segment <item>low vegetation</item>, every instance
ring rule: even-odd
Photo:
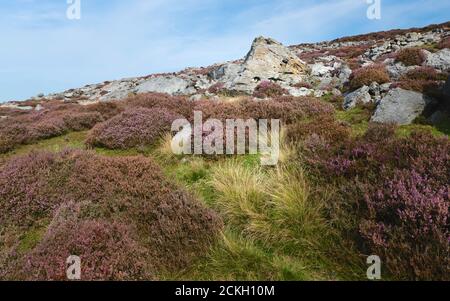
[[[280,96],[287,94],[287,90],[283,88],[279,85],[278,84],[271,81],[262,81],[255,89],[255,91],[253,95],[254,96],[258,98],[266,98]]]
[[[126,280],[156,279],[211,280],[361,280],[366,278],[366,254],[379,254],[383,263],[383,280],[449,280],[448,273],[450,228],[448,224],[449,206],[450,143],[447,135],[430,126],[418,125],[399,127],[369,123],[370,109],[359,107],[345,112],[336,110],[331,102],[309,97],[273,96],[263,100],[244,98],[234,101],[189,101],[185,98],[152,93],[134,96],[115,103],[101,103],[85,107],[72,104],[44,103],[44,111],[20,112],[10,110],[7,120],[18,128],[22,122],[24,131],[1,128],[0,139],[12,137],[0,158],[0,212],[0,279],[30,280],[65,279],[65,260],[70,255],[80,255],[87,266],[83,272],[83,279]],[[181,116],[192,122],[194,109],[201,111],[204,118],[224,120],[228,118],[281,119],[283,123],[280,163],[273,167],[260,167],[260,155],[203,157],[174,155],[170,148],[170,125],[172,120]],[[355,71],[352,77],[353,87],[390,80],[379,66],[372,66]],[[406,74],[404,81],[438,81],[441,76],[423,67]],[[19,133],[28,137],[21,140]]]
[[[351,74],[350,81],[349,85],[352,90],[355,90],[365,85],[369,86],[371,83],[376,82],[380,84],[386,83],[390,81],[390,77],[384,65],[378,64],[376,65],[372,65],[360,68],[356,70]]]
[[[410,47],[412,48],[404,48],[398,51],[396,55],[396,61],[402,63],[406,66],[421,66],[424,62],[426,59],[425,55],[422,49],[418,48]]]
[[[0,237],[2,249],[0,260],[2,268],[0,279],[65,279],[65,259],[72,254],[79,255],[89,268],[84,271],[84,279],[105,279],[112,280],[135,279],[157,279],[162,272],[178,269],[186,265],[207,249],[221,226],[220,219],[212,211],[205,208],[193,197],[166,179],[155,162],[148,158],[140,157],[107,157],[84,151],[67,151],[57,153],[41,152],[14,158],[4,165],[0,172],[0,209],[3,214],[0,218],[2,233]],[[32,229],[42,220],[48,221],[44,227],[43,235],[31,246],[18,252],[21,234]]]

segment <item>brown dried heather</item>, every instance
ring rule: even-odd
[[[447,48],[450,49],[450,36],[449,36],[445,38],[440,41],[438,45],[438,48],[441,49]]]
[[[88,151],[64,151],[58,154],[42,152],[12,159],[3,166],[0,171],[0,227],[14,226],[25,231],[33,227],[38,219],[53,219],[42,240],[17,260],[10,260],[0,276],[3,280],[22,275],[19,279],[60,279],[61,274],[60,267],[69,254],[80,256],[87,264],[87,277],[91,279],[154,279],[162,269],[172,271],[185,267],[197,256],[203,253],[215,238],[221,223],[215,213],[205,208],[190,195],[167,180],[158,165],[150,159],[142,157],[104,157]],[[13,251],[9,256],[19,256],[23,255]]]
[[[355,90],[365,85],[369,85],[373,82],[376,82],[380,84],[386,83],[390,81],[390,77],[384,65],[372,65],[365,67],[360,68],[354,71],[350,78],[350,88]]]
[[[406,66],[419,66],[423,64],[423,63],[426,59],[425,55],[422,49],[413,47],[415,48],[404,48],[398,51],[396,55],[396,61],[402,63]]]

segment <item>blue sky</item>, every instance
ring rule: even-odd
[[[0,101],[23,99],[41,93],[50,93],[108,80],[154,73],[176,71],[189,66],[204,66],[214,63],[243,57],[248,50],[253,38],[259,35],[270,36],[286,44],[293,44],[326,40],[344,36],[395,28],[419,27],[434,23],[450,21],[450,0],[382,0],[382,20],[370,20],[366,18],[367,0],[144,0],[81,0],[81,20],[70,20],[66,18],[67,0],[3,0],[0,5]]]

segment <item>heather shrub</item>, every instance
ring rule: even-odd
[[[104,120],[107,120],[117,115],[123,111],[123,110],[120,105],[116,102],[109,101],[107,102],[99,102],[94,104],[88,105],[85,108],[86,111],[91,112],[98,112],[102,116]]]
[[[194,103],[190,101],[185,97],[181,96],[171,96],[167,94],[157,93],[149,93],[145,94],[140,94],[129,98],[124,101],[125,106],[133,108],[140,107],[151,109],[154,108],[162,108],[184,116],[188,116],[192,115]]]
[[[426,59],[425,55],[422,49],[418,48],[410,47],[412,48],[404,48],[398,51],[396,55],[396,61],[402,63],[406,66],[419,66],[423,64],[423,63]]]
[[[202,112],[203,120],[210,119],[217,119],[223,121],[227,119],[244,118],[246,117],[245,111],[242,108],[238,102],[212,101],[205,100],[201,100],[196,102],[192,112],[187,116],[189,120],[193,121],[193,111],[197,111]]]
[[[159,138],[170,130],[173,121],[182,117],[166,109],[158,108],[149,109],[145,108],[135,108],[129,109],[105,122],[97,125],[90,133],[86,143],[90,146],[98,146],[113,149],[124,149],[136,147],[147,146],[154,144]]]
[[[223,91],[225,87],[224,83],[218,82],[220,83],[217,83],[208,88],[208,92],[209,92],[213,94],[218,94]]]
[[[299,135],[296,127],[293,131],[301,142],[302,162],[308,164],[311,175],[322,185],[331,185],[336,192],[330,201],[330,213],[338,223],[345,236],[357,243],[364,254],[377,254],[381,256],[391,277],[398,279],[448,279],[445,263],[449,261],[448,244],[449,231],[447,219],[449,205],[450,143],[447,137],[436,138],[428,132],[417,131],[406,137],[399,137],[395,134],[396,129],[394,125],[371,124],[365,135],[353,137],[323,135],[321,127],[307,126],[309,130],[316,133],[308,135]]]
[[[312,142],[312,140],[318,140],[327,145],[331,143],[341,143],[349,138],[350,134],[350,129],[335,120],[334,116],[320,116],[322,117],[317,117],[312,120],[301,121],[293,124],[288,127],[286,137],[290,143],[305,142],[304,146],[308,146],[308,142]]]
[[[410,280],[449,280],[449,269],[450,251],[449,247],[450,231],[448,220],[450,201],[450,191],[447,183],[440,183],[426,175],[422,175],[413,170],[398,170],[393,177],[385,180],[383,184],[371,194],[365,196],[368,208],[368,213],[361,224],[361,232],[372,251],[384,258],[385,264],[396,278]]]
[[[88,275],[94,279],[139,279],[157,276],[160,270],[175,270],[185,267],[197,256],[205,252],[214,238],[220,226],[220,221],[213,212],[202,207],[200,203],[191,196],[167,180],[158,166],[152,160],[142,157],[103,157],[87,151],[64,151],[60,153],[34,153],[8,161],[0,170],[0,227],[13,226],[25,230],[33,226],[38,220],[47,219],[52,220],[45,236],[37,245],[23,255],[12,252],[9,256],[20,256],[18,260],[7,261],[19,267],[6,267],[7,274],[0,274],[0,278],[12,279],[19,270],[31,271],[26,273],[24,280],[30,277],[42,280],[58,277],[61,260],[65,260],[67,252],[74,252],[94,265],[88,268]],[[149,266],[151,275],[144,274],[143,263]],[[34,259],[31,265],[26,263],[28,258]],[[108,257],[113,261],[108,263]]]
[[[7,122],[1,122],[0,133],[0,153],[5,153],[11,150],[16,146],[25,143],[29,139],[28,134],[28,130],[24,124],[13,120]]]
[[[373,44],[368,43],[366,44],[356,45],[350,46],[346,46],[335,49],[330,49],[328,52],[329,55],[333,55],[340,58],[345,59],[351,59],[356,58],[364,54],[372,45]]]
[[[69,114],[63,117],[63,121],[67,131],[80,131],[92,128],[98,123],[104,120],[101,114],[97,112],[89,112],[85,113],[81,113]]]
[[[297,120],[317,116],[334,114],[334,109],[331,104],[324,102],[317,98],[307,97],[280,96],[264,100],[244,99],[238,102],[220,102],[200,101],[195,104],[195,110],[203,112],[203,119],[215,118],[224,121],[227,119],[253,119],[257,120],[264,119],[278,119],[285,124],[289,124]]]
[[[300,82],[299,82],[294,85],[293,86],[293,87],[300,88],[304,88],[311,89],[313,88],[312,84],[311,84],[307,82],[302,81]]]
[[[374,82],[381,84],[389,82],[390,78],[388,73],[383,65],[371,65],[369,66],[360,68],[354,71],[353,72],[350,78],[350,82],[349,84],[351,89],[355,90],[365,85],[369,85]]]
[[[447,78],[447,74],[443,73],[438,73],[434,68],[430,67],[419,67],[414,69],[407,72],[402,78],[404,80],[422,80],[437,81],[441,80],[445,81]]]
[[[264,98],[280,96],[287,94],[288,94],[287,90],[283,88],[279,85],[273,82],[269,81],[262,81],[255,89],[253,96],[259,98]]]
[[[13,149],[19,145],[24,144],[32,143],[42,139],[50,138],[62,135],[72,131],[81,131],[91,129],[94,125],[107,119],[111,115],[105,109],[101,110],[94,107],[85,107],[75,104],[69,104],[56,102],[45,103],[45,108],[41,111],[33,111],[10,117],[6,120],[0,120],[0,153],[4,153]]]
[[[415,91],[418,92],[439,98],[441,94],[441,87],[436,81],[432,80],[402,80],[397,82],[396,82],[391,85],[391,88],[401,88],[407,90]]]
[[[448,37],[447,37],[441,40],[438,45],[438,48],[441,49],[447,48],[450,49],[450,36]]]
[[[145,249],[136,242],[128,226],[109,221],[69,221],[50,228],[44,238],[32,252],[26,256],[24,265],[20,267],[23,279],[32,280],[53,280],[62,281],[67,280],[66,271],[67,267],[66,260],[69,256],[77,254],[81,258],[82,268],[82,277],[83,281],[102,280],[149,280],[153,277],[149,271],[145,259],[147,255]]]

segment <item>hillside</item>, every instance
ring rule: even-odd
[[[0,280],[66,280],[67,257],[75,255],[82,259],[82,280],[367,280],[367,256],[376,254],[383,261],[383,280],[450,280],[450,226],[449,221],[450,191],[450,27],[449,22],[420,29],[398,30],[344,38],[322,43],[285,46],[271,38],[257,37],[245,58],[201,68],[191,68],[175,73],[108,81],[62,92],[0,105]],[[187,133],[190,148],[196,129],[194,112],[201,112],[204,120],[255,120],[260,129],[262,120],[279,120],[281,124],[278,163],[271,166],[260,164],[267,154],[262,151],[251,152],[251,142],[244,145],[245,154],[175,154],[173,146],[173,121],[181,119],[195,127]],[[213,144],[235,149],[234,127],[231,135],[223,131]],[[216,128],[200,127],[200,141],[204,146]],[[243,134],[248,140],[252,137],[250,129]]]

